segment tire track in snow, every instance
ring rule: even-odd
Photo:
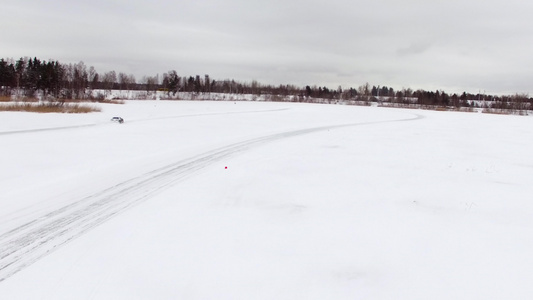
[[[290,108],[279,108],[281,109],[259,110],[245,111],[229,112],[225,112],[203,113],[193,114],[173,116],[160,117],[156,118],[131,120],[127,122],[129,123],[142,122],[158,120],[171,119],[179,118],[196,117],[218,115],[242,114],[253,113],[273,112],[287,110]],[[3,135],[8,135],[29,133],[33,133],[51,131],[55,131],[73,129],[92,127],[105,125],[109,125],[109,121],[104,123],[87,124],[68,126],[58,127],[44,128],[21,130],[0,132],[0,136]]]
[[[278,140],[337,128],[415,120],[424,118],[418,114],[414,118],[335,125],[310,128],[285,132],[247,140],[209,151],[191,158],[179,161],[128,180],[116,185],[74,202],[71,204],[50,212],[41,217],[9,231],[0,236],[0,282],[32,264],[61,246],[131,207],[148,199],[152,196],[218,161],[253,147]]]

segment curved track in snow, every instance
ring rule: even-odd
[[[199,113],[193,114],[160,117],[156,118],[127,120],[129,124],[130,123],[150,121],[168,119],[195,117],[207,116],[220,115],[245,114],[252,113],[258,113],[273,112],[287,110],[290,108],[282,108],[280,109],[258,110],[245,111],[227,112]],[[0,135],[8,135],[17,134],[32,133],[63,130],[92,127],[110,124],[107,122],[105,123],[83,124],[79,125],[56,127],[31,129],[10,131],[0,132]]]
[[[95,193],[61,208],[50,212],[41,217],[9,231],[0,236],[0,282],[32,264],[54,250],[131,207],[147,199],[166,188],[223,159],[248,149],[262,144],[296,136],[337,128],[416,120],[424,117],[417,115],[412,118],[317,127],[279,133],[243,141],[209,151],[193,157],[170,164]]]

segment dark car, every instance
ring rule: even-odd
[[[111,120],[111,121],[121,123],[121,124],[124,123],[124,119],[120,117],[113,117]]]

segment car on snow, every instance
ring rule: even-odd
[[[124,123],[124,119],[120,117],[113,117],[111,120],[111,121],[120,123]]]

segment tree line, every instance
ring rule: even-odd
[[[36,58],[30,58],[24,57],[15,61],[12,59],[0,59],[0,94],[4,96],[19,96],[31,98],[38,96],[47,99],[77,99],[81,100],[91,98],[93,90],[132,89],[139,89],[134,76],[121,73],[117,75],[115,71],[112,71],[101,74],[97,73],[94,67],[88,67],[82,62],[71,64],[63,64],[53,60],[47,61]]]
[[[53,60],[46,61],[36,58],[23,57],[17,60],[0,58],[0,95],[32,98],[39,97],[45,100],[58,100],[65,99],[84,100],[103,99],[111,90],[145,91],[149,94],[157,91],[165,93],[169,98],[180,92],[203,94],[209,93],[265,95],[276,96],[276,99],[307,102],[313,99],[323,99],[327,101],[349,100],[370,102],[370,101],[450,107],[465,107],[480,106],[490,102],[490,108],[513,109],[530,109],[533,105],[533,98],[523,94],[507,96],[499,96],[465,93],[459,94],[449,94],[443,91],[426,91],[421,89],[414,91],[408,87],[398,90],[385,86],[371,86],[367,83],[355,88],[344,89],[340,86],[336,89],[316,85],[301,87],[289,84],[271,85],[262,84],[255,80],[248,82],[240,82],[232,79],[216,80],[207,75],[181,76],[174,70],[156,76],[144,76],[138,82],[133,74],[112,71],[98,73],[93,66],[87,67],[84,62],[64,64]]]

